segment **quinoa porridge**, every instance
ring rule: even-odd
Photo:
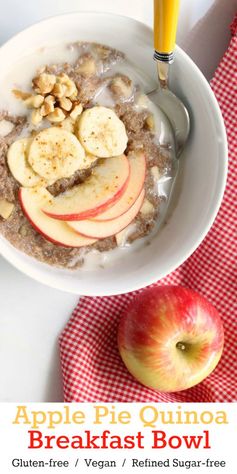
[[[79,42],[56,50],[39,52],[38,62],[26,57],[26,64],[12,70],[1,84],[0,105],[0,232],[13,246],[44,263],[60,267],[74,269],[83,266],[84,261],[96,254],[97,262],[101,264],[100,256],[116,254],[119,258],[124,248],[133,249],[135,241],[145,242],[144,237],[151,235],[161,218],[161,210],[167,206],[169,195],[161,190],[160,182],[172,176],[172,152],[169,142],[161,139],[162,127],[156,109],[133,79],[131,74],[124,74],[126,60],[122,52],[100,44]]]

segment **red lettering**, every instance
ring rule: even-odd
[[[139,431],[136,437],[136,438],[138,442],[138,448],[140,449],[144,449],[144,445],[143,445],[142,441],[144,438],[144,437],[140,431]]]
[[[45,438],[46,442],[45,449],[53,449],[53,447],[51,441],[57,438],[55,437],[57,436],[50,436],[46,435]]]
[[[168,443],[169,446],[174,449],[178,449],[182,444],[182,439],[178,436],[173,436],[169,438]],[[177,440],[177,445],[176,443]],[[175,441],[175,445],[174,443]]]
[[[166,433],[163,431],[152,431],[152,432],[154,436],[154,443],[152,447],[154,449],[158,448],[161,449],[166,447],[167,443],[165,439],[166,437]]]
[[[64,449],[68,448],[69,444],[69,438],[66,436],[59,436],[56,441],[57,448],[58,446],[60,449]]]
[[[203,431],[203,435],[196,436],[192,435],[187,436],[187,435],[181,436],[183,437],[177,436],[172,436],[167,439],[165,431],[152,431],[154,439],[154,443],[152,447],[154,449],[160,449],[164,448],[168,445],[171,449],[176,449],[180,448],[183,444],[189,449],[193,448],[198,450],[201,446],[205,449],[210,449],[209,431]]]
[[[38,449],[42,447],[43,445],[42,437],[42,433],[40,431],[36,430],[29,430],[28,432],[30,436],[30,442],[28,446],[29,449]]]
[[[201,436],[183,436],[183,438],[188,449],[192,448],[193,447],[197,450],[200,446],[202,440],[205,439],[205,443],[203,447],[205,449],[210,449],[211,447],[209,441],[209,431],[204,431],[205,437]]]
[[[124,437],[124,448],[129,449],[133,449],[135,447],[134,436],[133,436],[128,435]]]
[[[72,436],[72,441],[71,445],[72,449],[79,449],[83,447],[83,445],[82,438],[79,436]]]
[[[109,430],[105,430],[104,432],[103,430],[102,437],[102,444],[101,448],[104,449],[108,449],[107,443],[108,437],[109,434],[110,436],[110,432]]]

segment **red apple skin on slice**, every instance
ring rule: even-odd
[[[125,191],[120,198],[114,205],[104,212],[96,216],[93,220],[100,221],[106,221],[117,218],[122,215],[130,209],[140,194],[142,190],[144,184],[146,171],[146,159],[144,154],[136,152],[130,155],[128,158],[130,166],[130,173],[127,187]]]
[[[130,209],[125,213],[121,216],[117,218],[112,220],[99,222],[94,220],[83,220],[75,222],[68,222],[68,225],[74,230],[78,232],[82,235],[92,238],[99,239],[107,238],[107,237],[115,235],[126,227],[134,220],[140,209],[144,200],[145,192],[143,189],[138,198]]]
[[[55,244],[65,247],[81,247],[90,245],[97,241],[95,239],[91,239],[80,235],[74,231],[64,222],[50,218],[41,211],[41,207],[47,203],[48,201],[52,199],[52,195],[44,188],[21,188],[19,191],[19,197],[22,209],[34,229],[42,235],[47,240]]]
[[[78,185],[59,196],[51,200],[49,204],[44,206],[42,209],[45,214],[56,219],[67,221],[74,221],[93,217],[107,209],[117,201],[125,191],[127,186],[130,173],[130,168],[128,158],[124,155],[116,157],[108,158],[104,160],[94,168],[91,176],[83,183]]]

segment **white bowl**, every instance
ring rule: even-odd
[[[1,236],[0,241],[0,250],[2,255],[17,268],[29,276],[49,286],[73,293],[88,295],[109,295],[127,292],[146,286],[162,278],[177,268],[194,252],[208,232],[216,216],[223,196],[227,172],[227,142],[223,120],[217,102],[211,89],[205,78],[193,62],[181,49],[177,47],[175,62],[172,69],[171,86],[178,96],[184,99],[191,113],[192,127],[191,137],[181,160],[182,168],[179,177],[178,190],[175,194],[174,204],[167,223],[160,231],[149,246],[143,248],[137,253],[131,253],[111,268],[101,269],[94,271],[76,271],[60,270],[41,263],[20,252]],[[54,17],[36,24],[18,34],[4,45],[0,50],[1,71],[6,71],[15,61],[43,46],[65,42],[80,40],[101,42],[124,51],[129,58],[155,79],[155,67],[152,59],[153,51],[152,30],[143,24],[126,17],[103,13],[82,12]]]

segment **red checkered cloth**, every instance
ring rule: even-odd
[[[219,102],[225,122],[229,141],[229,172],[227,185],[223,202],[215,222],[207,236],[199,247],[187,261],[169,276],[159,281],[159,285],[180,285],[191,288],[204,295],[219,311],[222,316],[225,330],[225,344],[223,356],[216,370],[200,384],[186,391],[170,394],[158,392],[143,386],[132,377],[125,367],[119,355],[116,341],[118,322],[122,311],[137,292],[109,297],[81,297],[69,322],[60,337],[61,364],[64,382],[64,396],[66,402],[228,402],[237,401],[237,305],[235,253],[236,205],[235,200],[237,163],[234,163],[237,149],[237,42],[237,14],[231,30],[233,35],[230,45],[220,64],[212,81],[212,88]]]

